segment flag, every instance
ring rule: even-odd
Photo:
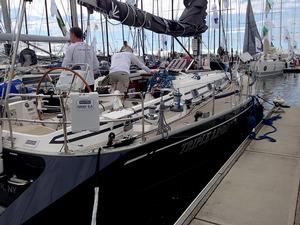
[[[255,43],[256,53],[262,52],[262,43],[260,39],[256,37],[255,38]]]
[[[262,29],[263,38],[264,37],[266,37],[267,36],[270,29],[272,29],[273,25],[272,21],[267,19],[266,19],[264,23],[264,25]]]
[[[60,29],[61,30],[63,35],[66,36],[67,32],[66,26],[60,13],[57,7],[55,0],[51,0],[51,4],[50,8],[51,16],[53,17],[55,16]]]
[[[217,6],[216,3],[213,3],[211,9],[213,13],[212,20],[212,27],[215,29],[219,28],[219,19],[217,10]]]
[[[57,8],[57,12],[56,16],[57,22],[61,31],[63,32],[61,33],[65,36],[67,35],[67,31],[66,26],[60,13],[58,9]]]
[[[51,15],[52,17],[57,16],[57,6],[55,0],[51,0],[51,4],[50,9]]]
[[[263,38],[264,37],[266,37],[268,35],[269,29],[264,25],[262,29]]]
[[[265,9],[266,14],[267,14],[271,11],[272,7],[272,5],[270,1],[271,0],[266,0],[266,4]]]

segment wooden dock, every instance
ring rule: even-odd
[[[300,200],[298,202],[300,173],[300,108],[291,108],[289,109],[284,109],[285,113],[281,113],[282,119],[275,121],[273,126],[277,127],[278,131],[270,136],[276,139],[278,142],[270,142],[266,139],[258,141],[254,140],[246,139],[210,182],[202,191],[175,224],[178,225],[264,225],[300,225]],[[262,126],[258,134],[263,134],[273,129],[268,126]]]

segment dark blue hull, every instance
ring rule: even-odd
[[[100,185],[99,213],[99,224],[114,224],[112,218],[107,218],[106,210],[113,210],[112,204],[114,198],[106,198],[106,193],[114,191],[118,192],[119,186],[139,180],[135,186],[137,191],[160,182],[185,169],[189,162],[198,163],[219,153],[212,147],[223,138],[241,138],[251,131],[248,122],[249,115],[253,115],[256,102],[252,100],[224,114],[214,118],[203,124],[173,134],[167,139],[162,139],[121,153],[107,154],[101,154],[100,158],[96,154],[85,156],[70,156],[66,157],[58,156],[35,156],[44,160],[44,166],[41,166],[40,174],[33,178],[34,182],[18,194],[15,195],[16,199],[7,204],[6,209],[0,218],[0,225],[28,224],[90,224],[93,201],[93,189],[95,185]],[[133,180],[122,180],[124,173],[132,174]],[[5,150],[6,154],[10,155],[13,151]],[[17,153],[16,157],[22,158],[24,155]],[[100,159],[100,163],[98,169],[96,161]],[[5,193],[0,193],[0,199]]]

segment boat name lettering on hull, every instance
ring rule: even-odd
[[[181,147],[181,151],[180,154],[182,154],[190,151],[220,136],[224,134],[228,131],[230,127],[234,122],[234,120],[231,121],[217,128],[207,132],[201,135],[196,137],[193,139],[183,143]]]
[[[0,190],[2,190],[4,192],[11,194],[16,194],[17,192],[17,187],[9,185],[5,185],[2,183],[0,183]]]

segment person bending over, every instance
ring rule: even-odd
[[[133,64],[144,70],[148,73],[151,73],[151,70],[140,61],[133,53],[126,49],[122,51],[114,54],[111,59],[111,64],[109,76],[110,81],[112,84],[113,90],[118,90],[122,93],[128,92],[127,91],[129,84],[130,65]]]

